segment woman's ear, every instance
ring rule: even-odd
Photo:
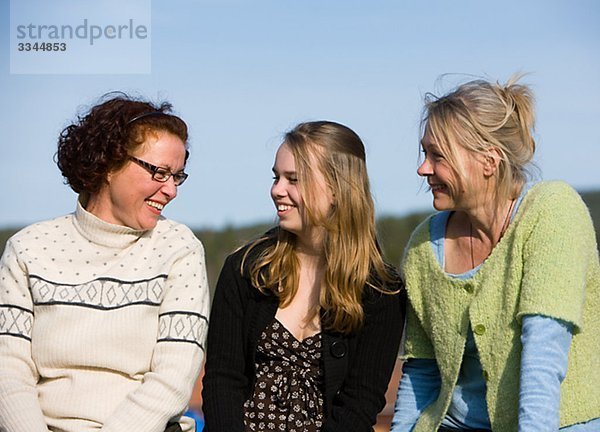
[[[489,177],[493,176],[496,172],[501,161],[501,155],[497,148],[492,147],[484,157],[484,163],[483,161],[484,169],[484,175]]]

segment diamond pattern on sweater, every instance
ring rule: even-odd
[[[171,312],[160,315],[159,320],[159,327],[158,342],[183,342],[194,343],[204,350],[201,342],[208,326],[208,321],[206,317],[195,313],[187,312]]]
[[[134,305],[143,304],[157,306],[161,303],[164,294],[166,275],[160,275],[152,279],[135,281],[125,281],[112,278],[100,278],[81,284],[63,284],[46,280],[38,276],[30,275],[31,290],[33,301],[36,306],[42,305],[61,304],[66,305],[81,306],[99,309],[114,309]]]
[[[24,339],[31,340],[31,336],[33,323],[33,312],[20,307],[9,305],[0,305],[0,335],[6,335],[24,338]]]

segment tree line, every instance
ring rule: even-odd
[[[207,268],[210,286],[213,290],[222,265],[227,255],[250,240],[259,236],[270,228],[270,224],[255,224],[242,227],[229,226],[219,230],[209,229],[194,230],[194,234],[201,240],[205,247]],[[414,228],[430,213],[426,212],[416,212],[402,217],[394,216],[381,216],[377,222],[377,227],[380,243],[387,261],[397,267],[400,263],[404,249]],[[600,239],[600,191],[581,192],[581,195],[589,209],[595,226],[596,238]],[[7,240],[21,228],[15,228],[0,229],[0,253],[2,253]]]

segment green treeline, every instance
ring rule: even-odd
[[[216,283],[221,266],[227,255],[250,240],[269,230],[270,226],[265,223],[242,228],[229,227],[219,231],[209,230],[194,231],[196,235],[203,243],[205,248],[208,274],[212,289]],[[399,264],[403,250],[414,228],[426,217],[428,213],[417,213],[404,217],[381,217],[377,222],[380,242],[385,254],[386,260],[395,265]]]
[[[211,290],[216,283],[221,266],[226,256],[231,252],[249,240],[265,232],[270,226],[266,224],[258,224],[244,227],[229,227],[219,230],[193,230],[197,237],[203,242],[206,253],[207,268]],[[414,213],[403,217],[385,216],[378,219],[378,228],[379,238],[387,261],[395,265],[399,264],[406,244],[413,230],[429,213]],[[600,191],[580,193],[590,210],[595,227],[597,240],[600,236]],[[9,237],[19,230],[18,228],[0,230],[0,253],[4,250],[4,246]]]

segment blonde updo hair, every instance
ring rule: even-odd
[[[483,80],[475,80],[463,84],[444,96],[438,97],[430,93],[426,93],[424,110],[421,126],[423,132],[428,132],[460,181],[464,172],[457,154],[456,146],[460,145],[468,151],[497,159],[498,165],[496,173],[496,193],[499,198],[515,198],[529,177],[528,166],[531,162],[535,151],[534,128],[534,98],[531,90],[528,86],[517,83],[522,75],[513,75],[506,84],[493,83]]]

